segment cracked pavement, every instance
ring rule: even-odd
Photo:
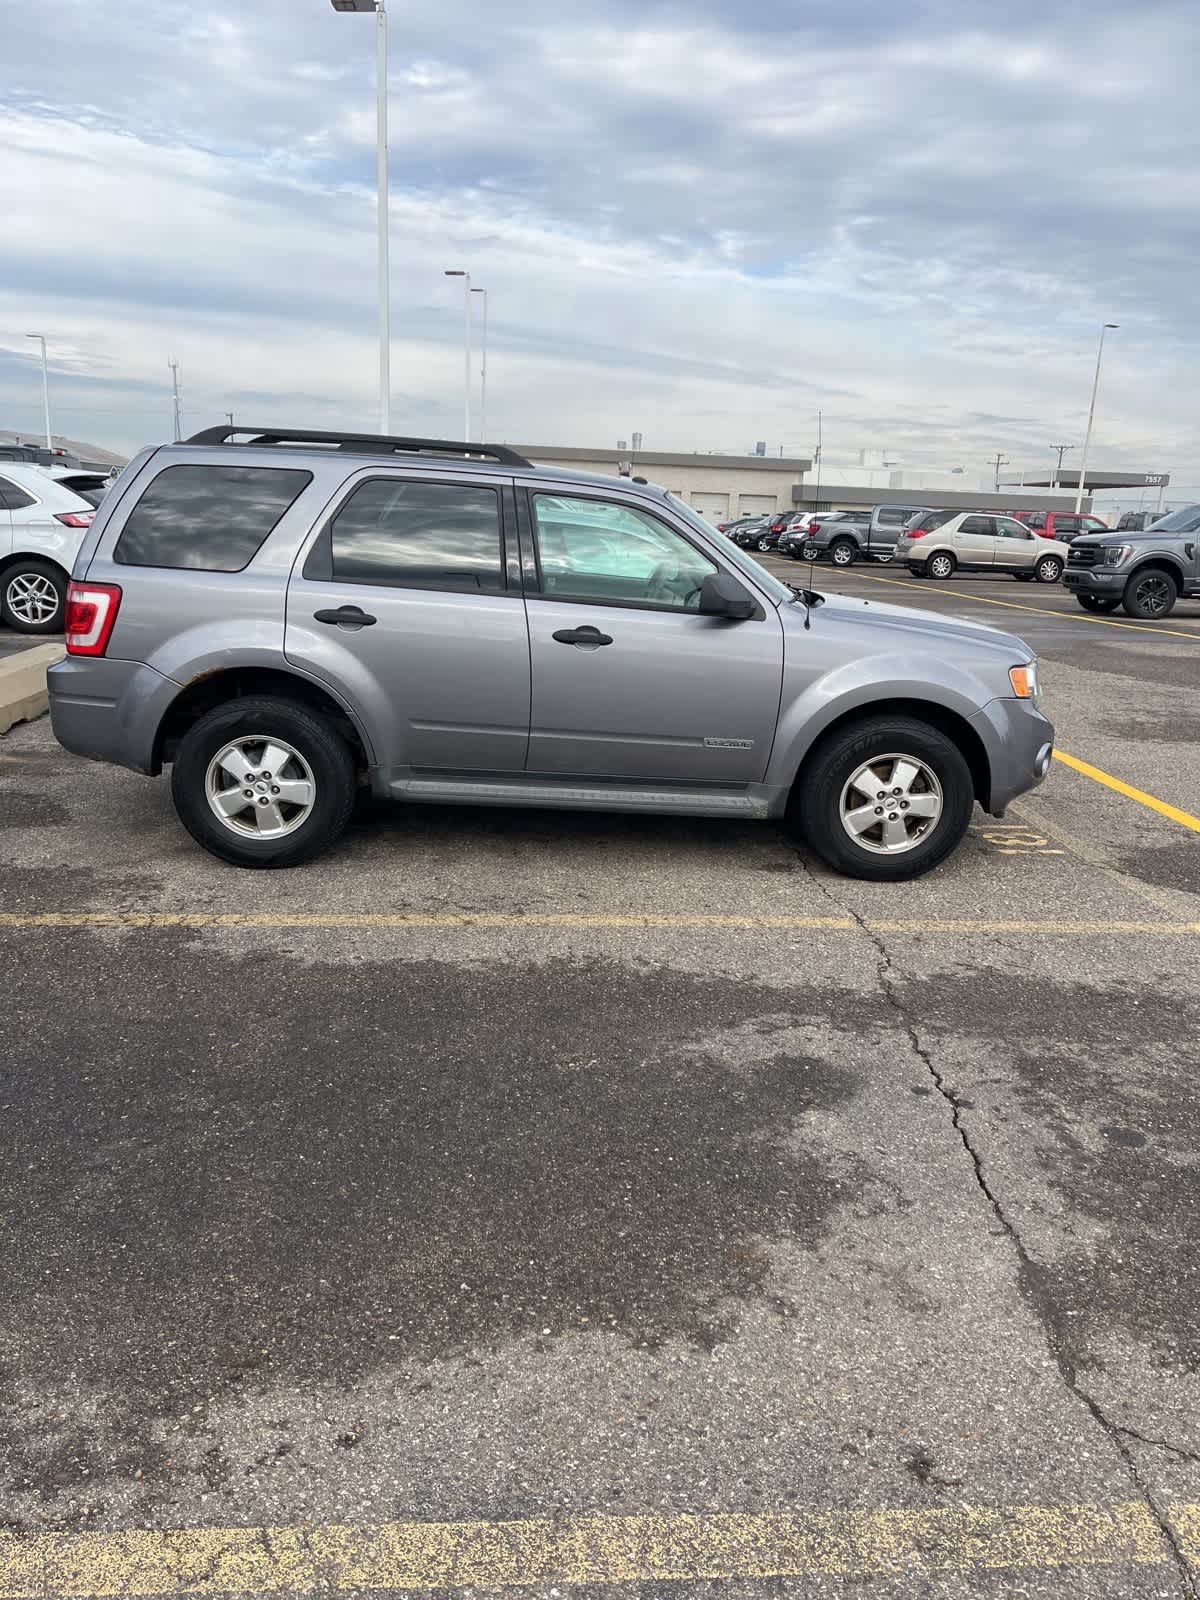
[[[1196,838],[1061,769],[998,830],[981,816],[956,860],[920,884],[884,888],[837,880],[771,828],[541,813],[365,809],[339,852],[299,873],[241,876],[200,854],[173,821],[164,785],[73,761],[39,722],[0,739],[0,883],[4,911],[603,912],[745,916],[749,927],[0,928],[8,1049],[1,1089],[0,1529],[18,1533],[202,1526],[301,1530],[329,1523],[1144,1502],[1163,1534],[1159,1565],[772,1579],[780,1594],[1195,1596],[1200,1577],[1169,1508],[1200,1499],[1196,1041],[1200,1036],[1200,940],[1105,931],[1112,923],[1200,922],[1200,888],[1187,874]],[[1059,622],[1042,650],[1048,693],[1064,747],[1158,793],[1197,760],[1185,720],[1200,685],[1200,654],[1186,641],[1078,640]],[[1084,936],[955,932],[950,922],[1055,919],[1090,925]],[[754,917],[850,917],[847,932],[754,927]],[[757,1596],[763,1583],[694,1579],[671,1587]],[[1138,699],[1119,717],[1112,692],[1123,670]]]

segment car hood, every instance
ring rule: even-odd
[[[1034,660],[1035,652],[1025,641],[1014,635],[988,625],[935,616],[915,608],[826,594],[821,605],[812,609],[811,623],[814,636],[822,625],[850,626],[876,636],[880,644],[894,637],[897,645],[902,642],[944,652],[948,649],[1003,659],[1007,666]],[[805,606],[798,604],[780,607],[785,627],[804,629]]]

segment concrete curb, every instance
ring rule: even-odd
[[[33,719],[45,713],[48,708],[46,674],[48,667],[65,657],[65,649],[59,643],[32,646],[12,656],[0,658],[0,736],[18,722]]]

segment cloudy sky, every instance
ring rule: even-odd
[[[490,434],[527,443],[609,444],[639,428],[648,447],[811,451],[820,407],[831,460],[875,447],[914,465],[979,467],[1000,449],[1019,466],[1043,463],[1053,442],[1081,443],[1097,332],[1113,320],[1093,463],[1172,471],[1176,484],[1200,484],[1200,428],[1197,424],[1200,10],[1192,0],[926,0],[685,0],[574,6],[558,0],[442,0],[433,8],[391,0],[393,426],[419,434],[461,432],[461,289],[441,271],[464,265],[491,294]],[[222,419],[370,426],[375,414],[373,18],[334,14],[327,0],[59,0],[51,7],[0,6],[6,68],[0,78],[0,260],[0,427],[39,428],[40,390],[31,328],[50,336],[56,429],[124,450],[170,433],[169,356],[181,362],[186,430]]]

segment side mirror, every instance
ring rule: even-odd
[[[709,615],[722,616],[735,620],[744,620],[753,616],[756,609],[756,602],[748,590],[743,587],[737,579],[726,573],[715,573],[705,579],[700,592],[699,613]]]

